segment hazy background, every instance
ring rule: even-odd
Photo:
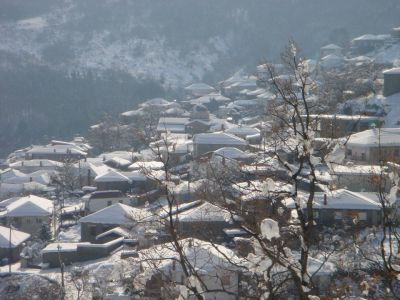
[[[305,55],[313,58],[322,45],[332,42],[345,46],[350,39],[365,33],[388,33],[393,26],[400,26],[400,0],[177,0],[31,0],[0,0],[0,157],[13,149],[51,138],[69,138],[75,133],[83,133],[105,112],[115,114],[133,107],[138,101],[156,96],[173,97],[178,95],[181,87],[191,82],[201,80],[210,83],[220,80],[240,69],[252,71],[261,58],[277,58],[280,50],[291,36],[300,44]]]

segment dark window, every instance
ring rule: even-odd
[[[95,225],[91,225],[89,228],[90,235],[95,236],[96,234],[96,226]]]

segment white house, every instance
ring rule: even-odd
[[[400,128],[376,128],[367,130],[357,133],[351,135],[346,144],[346,158],[352,160],[373,163],[380,163],[380,160],[391,161],[396,163],[400,161]]]
[[[0,216],[7,224],[11,223],[15,227],[25,232],[35,235],[44,223],[45,224],[51,226],[51,222],[53,213],[53,201],[40,197],[32,195],[24,197],[16,197],[0,202],[4,208],[0,215]]]
[[[222,132],[217,132],[215,133],[203,133],[194,135],[193,140],[193,153],[195,157],[199,156],[205,153],[217,150],[224,147],[233,147],[237,148],[241,150],[245,150],[247,148],[248,142],[234,135]]]
[[[215,92],[215,89],[211,86],[204,83],[195,83],[185,87],[185,91],[191,95],[197,97],[205,96],[206,95]]]

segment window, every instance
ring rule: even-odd
[[[90,225],[89,228],[90,235],[95,236],[96,234],[96,226],[94,225]]]
[[[40,218],[36,218],[36,223],[42,223],[42,220]]]
[[[352,150],[350,149],[347,150],[347,155],[350,156],[352,156]]]
[[[318,219],[319,217],[319,211],[314,210],[313,212],[314,218]]]
[[[123,200],[119,200],[119,203],[123,203]]]
[[[341,211],[335,211],[334,214],[334,219],[337,220],[342,220],[343,216]]]
[[[367,219],[367,213],[365,212],[359,212],[358,215],[358,219],[361,221],[366,221]]]
[[[112,205],[112,201],[110,200],[107,201],[107,206],[111,206]]]
[[[366,154],[365,153],[361,153],[361,160],[365,161],[366,159]]]
[[[399,149],[395,149],[394,152],[394,156],[397,157],[399,156]]]

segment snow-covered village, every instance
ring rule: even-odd
[[[187,299],[221,300],[268,299],[314,300],[345,299],[400,299],[400,18],[400,4],[395,1],[373,5],[388,8],[374,11],[370,0],[363,0],[372,23],[391,11],[394,17],[389,16],[379,32],[364,27],[351,30],[338,29],[323,38],[316,37],[311,48],[301,37],[281,34],[279,52],[270,56],[263,48],[245,53],[247,68],[238,56],[227,57],[235,37],[209,39],[202,50],[190,50],[190,61],[186,61],[173,50],[167,50],[167,41],[145,44],[152,31],[144,26],[141,30],[143,52],[133,57],[131,36],[105,49],[105,37],[112,39],[110,32],[90,45],[99,49],[74,49],[75,58],[50,64],[49,53],[37,45],[52,36],[51,46],[65,38],[51,57],[64,57],[63,47],[77,47],[77,35],[72,38],[73,22],[83,21],[94,1],[58,1],[60,6],[41,0],[43,7],[6,0],[0,7],[6,12],[0,17],[0,213],[0,299],[126,300]],[[131,6],[123,1],[105,1],[100,6],[115,17],[108,19],[97,16],[96,22],[111,22]],[[238,17],[251,24],[252,9],[232,9]],[[47,104],[47,89],[55,102],[62,93],[75,100]],[[144,71],[161,82],[159,86],[142,78]],[[332,13],[351,19],[356,23],[359,15],[351,16],[329,8]],[[125,69],[123,74],[106,75],[110,68]],[[68,84],[64,87],[58,75],[67,71]],[[136,5],[135,22],[146,5]],[[199,26],[199,20],[192,16],[193,25],[176,22],[181,26]],[[175,7],[164,12],[176,18]],[[89,68],[92,73],[82,74],[77,68]],[[156,8],[162,10],[169,5],[161,1]],[[38,68],[21,75],[28,66]],[[92,97],[102,100],[86,103]],[[316,28],[319,37],[325,31]],[[89,20],[85,26],[96,27]]]

